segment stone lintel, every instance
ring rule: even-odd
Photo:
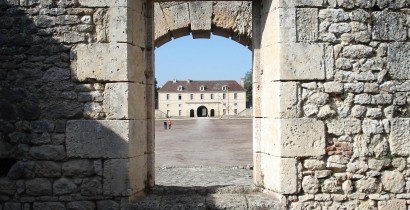
[[[66,129],[66,143],[67,157],[72,158],[126,158],[139,156],[145,154],[147,145],[146,141],[147,131],[146,120],[74,120],[72,121],[68,121]]]
[[[177,38],[191,34],[190,33],[190,22],[189,11],[189,7],[188,3],[183,3],[179,4],[176,4],[169,7],[162,8],[162,10],[164,14],[165,19],[171,31],[173,38]]]
[[[213,10],[212,6],[213,2],[209,1],[207,2],[190,2],[189,4],[189,8],[191,27],[192,34],[193,38],[210,38],[212,19],[212,14]]]

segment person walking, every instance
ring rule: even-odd
[[[168,120],[168,129],[171,129],[172,123],[172,122],[169,118]]]
[[[163,126],[164,124],[164,128],[166,131],[167,127],[167,123],[164,119]]]

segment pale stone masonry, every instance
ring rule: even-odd
[[[235,116],[246,109],[246,93],[243,87],[233,80],[215,80],[207,81],[185,80],[186,81],[173,80],[165,83],[158,91],[158,101],[159,111],[166,114],[169,117],[212,117]]]
[[[410,161],[409,152],[410,86],[409,61],[410,21],[409,2],[388,0],[265,0],[249,2],[224,1],[222,7],[220,2],[199,1],[165,2],[159,5],[147,0],[69,0],[65,1],[1,0],[0,6],[0,210],[83,209],[125,209],[154,185],[155,147],[154,136],[154,48],[162,43],[192,32],[195,37],[205,37],[211,32],[228,37],[252,47],[253,53],[254,109],[254,184],[279,199],[283,209],[408,209],[410,201]],[[166,14],[167,19],[159,20],[153,14]],[[249,26],[250,10],[252,14],[252,35]],[[226,29],[226,34],[216,29]]]

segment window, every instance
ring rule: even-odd
[[[200,91],[204,91],[205,89],[205,87],[204,86],[200,86]]]
[[[214,99],[214,94],[210,94],[210,99]]]
[[[226,95],[227,94],[223,93],[223,99],[226,99]]]
[[[194,94],[190,94],[190,99],[193,100],[194,98]]]
[[[166,100],[169,100],[170,98],[170,94],[166,94]]]
[[[237,115],[237,109],[234,109],[234,114]]]
[[[200,94],[200,99],[203,100],[204,98],[204,94]]]
[[[234,103],[234,106],[237,106],[237,103]]]
[[[222,91],[223,89],[224,91],[228,89],[228,86],[227,85],[223,85],[222,87]]]
[[[234,99],[237,99],[237,93],[234,93]]]
[[[182,95],[180,94],[178,94],[178,100],[181,100],[182,99]]]
[[[179,116],[182,116],[182,110],[179,110]]]
[[[179,104],[179,107],[182,107],[182,104]]]
[[[169,104],[165,105],[168,107],[169,107]]]
[[[170,110],[167,110],[167,117],[170,117]]]
[[[179,87],[178,85],[178,91],[182,91],[183,89],[184,88],[180,85]]]

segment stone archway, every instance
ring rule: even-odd
[[[208,115],[208,111],[207,107],[203,106],[199,106],[201,107],[198,107],[197,112],[197,117],[207,117]]]
[[[232,39],[237,42],[250,48],[252,45],[252,5],[251,1],[192,1],[184,2],[159,2],[154,3],[155,46],[158,47],[173,39],[192,34],[193,38],[210,38],[211,33]]]

